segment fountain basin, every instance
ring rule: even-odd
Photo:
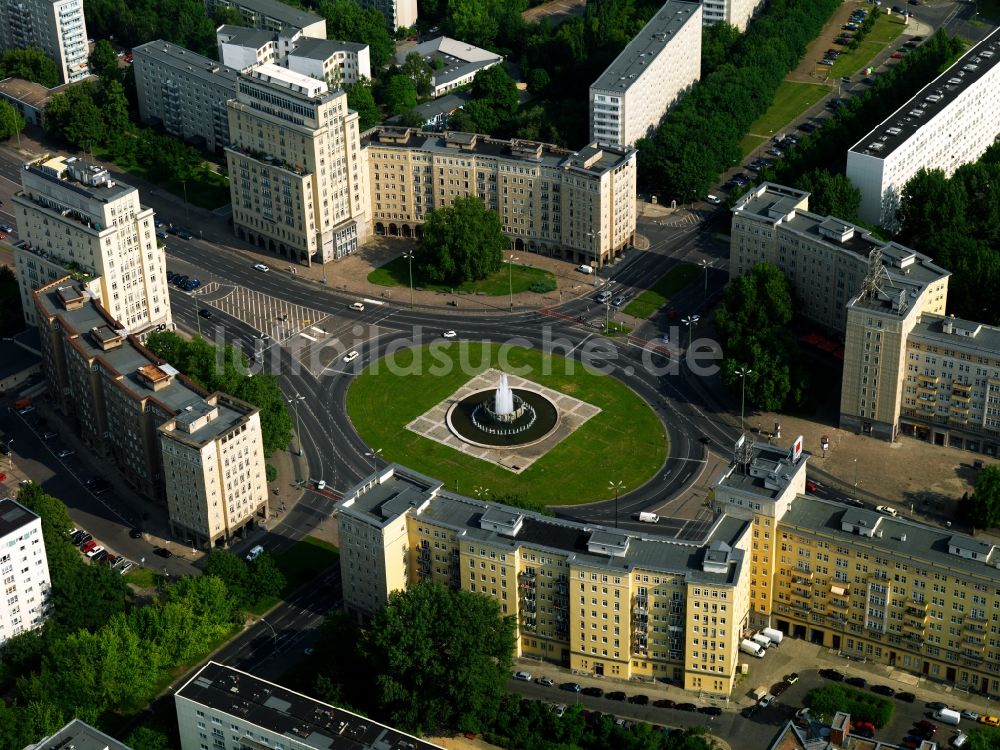
[[[514,410],[508,414],[495,414],[495,390],[487,390],[476,392],[451,405],[447,414],[448,427],[456,435],[468,443],[496,448],[521,447],[535,443],[545,438],[559,425],[559,415],[556,406],[548,399],[539,393],[524,389],[512,389]]]

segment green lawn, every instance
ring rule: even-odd
[[[772,105],[750,128],[749,133],[766,140],[791,125],[795,119],[830,93],[830,87],[826,85],[783,81],[776,92]],[[748,150],[744,151],[744,157],[758,145],[759,141]],[[744,149],[749,144],[743,143]]]
[[[492,494],[515,494],[525,500],[554,505],[590,502],[608,497],[608,482],[623,481],[628,491],[637,488],[659,470],[666,455],[667,436],[659,419],[635,393],[613,378],[584,367],[581,363],[533,350],[455,340],[398,352],[390,364],[380,359],[352,382],[347,397],[347,413],[366,444],[383,449],[383,459],[416,469],[443,482],[450,489],[471,494],[476,486],[489,488]],[[446,398],[476,374],[499,364],[507,370],[601,408],[601,412],[519,475],[406,430],[404,425]]]
[[[135,565],[125,576],[126,582],[134,585],[140,588],[152,588],[156,586],[158,575],[151,569]]]
[[[509,295],[512,286],[514,294],[529,291],[532,284],[549,282],[550,287],[555,281],[554,275],[547,271],[523,265],[515,265],[510,271],[505,263],[500,270],[480,281],[467,282],[455,287],[445,284],[438,284],[419,279],[414,268],[413,284],[416,289],[448,292],[455,291],[461,293],[494,296]],[[409,288],[409,262],[401,256],[373,270],[368,277],[368,282],[382,286],[396,286]]]
[[[643,292],[625,307],[624,313],[639,318],[649,318],[675,294],[689,284],[699,272],[699,266],[685,263],[674,267],[665,274],[650,288]]]
[[[317,538],[309,536],[297,542],[290,548],[275,557],[275,563],[284,575],[287,582],[285,590],[289,592],[331,567],[337,564],[339,560],[339,550],[335,545]]]
[[[833,80],[845,76],[852,76],[868,66],[874,57],[897,38],[905,28],[903,20],[895,15],[891,17],[884,13],[876,20],[873,28],[860,44],[856,50],[844,52],[829,69],[829,75]]]
[[[765,137],[748,134],[743,137],[740,142],[741,154],[742,156],[741,161],[745,159],[758,147],[769,140]]]
[[[129,173],[150,181],[182,198],[186,197],[188,202],[204,209],[213,210],[230,202],[230,192],[227,178],[208,168],[208,163],[187,184],[158,182],[150,177],[145,167],[134,161],[121,160],[114,162],[118,167]],[[95,148],[94,155],[107,161],[111,161],[109,154]]]

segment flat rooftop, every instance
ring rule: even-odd
[[[275,734],[319,750],[441,750],[438,746],[349,711],[327,704],[237,669],[212,661],[207,664],[176,692],[177,699],[183,698]]]
[[[441,36],[419,44],[396,55],[396,64],[402,64],[407,56],[415,52],[427,61],[438,60],[445,64],[441,68],[433,71],[433,80],[436,86],[440,86],[502,61],[502,56],[493,52],[450,37]]]
[[[232,5],[276,20],[287,26],[293,26],[301,29],[316,23],[325,22],[325,18],[277,0],[232,0]]]
[[[216,32],[217,42],[258,49],[277,41],[277,34],[272,31],[226,24],[219,27]]]
[[[310,76],[293,71],[273,63],[263,63],[241,75],[245,78],[256,81],[266,82],[292,93],[311,98],[318,97],[329,93],[329,88],[326,82],[315,79]]]
[[[739,576],[743,551],[731,550],[729,566],[721,573],[706,572],[702,566],[707,549],[714,541],[722,542],[732,548],[746,531],[746,521],[721,515],[708,530],[695,539],[678,539],[556,518],[496,503],[490,503],[448,492],[439,481],[394,464],[378,473],[379,481],[366,480],[346,493],[341,512],[362,517],[382,527],[405,512],[455,530],[464,539],[479,539],[513,551],[522,546],[562,553],[579,564],[605,568],[611,571],[627,571],[637,568],[667,572],[695,581],[733,584]],[[492,529],[498,518],[507,519],[515,530],[512,536]],[[624,545],[624,555],[606,554],[595,550],[606,544]]]
[[[694,18],[701,7],[701,3],[679,0],[668,0],[592,85],[590,89],[613,93],[622,93],[631,86],[633,82],[641,76],[650,62],[663,52],[683,26]],[[696,23],[701,34],[701,18]]]
[[[22,505],[11,498],[0,499],[0,539],[16,532],[20,529],[38,518],[36,514],[26,508]]]
[[[995,360],[1000,358],[1000,328],[958,318],[924,314],[909,335],[908,339],[924,343],[975,352],[979,356]]]
[[[57,732],[34,745],[30,745],[26,750],[130,750],[129,746],[107,735],[79,719],[73,719]]]
[[[325,61],[336,53],[348,51],[356,53],[365,49],[368,45],[361,43],[338,41],[308,37],[302,37],[288,56],[292,56]]]
[[[234,93],[239,71],[209,58],[163,40],[154,40],[135,48],[132,53],[140,59],[145,56],[161,65],[181,71],[185,77],[196,79],[217,86],[221,85],[232,89]]]
[[[495,139],[489,136],[451,131],[438,134],[405,127],[379,126],[361,134],[362,149],[374,144],[382,148],[396,148],[421,151],[450,157],[473,156],[486,156],[555,168],[585,172],[594,175],[600,175],[619,166],[634,155],[634,148],[613,147],[592,143],[575,152],[554,145],[528,141]]]
[[[964,54],[961,58],[855,144],[848,151],[884,159],[949,106],[970,87],[991,71],[1000,61],[1000,28],[995,30]],[[994,96],[996,92],[984,92],[980,96]]]
[[[0,341],[0,380],[13,376],[41,363],[41,356],[37,351],[33,351],[13,338],[6,338]]]
[[[25,164],[24,170],[43,179],[53,185],[102,203],[109,203],[135,191],[136,188],[112,178],[105,170],[95,165],[88,165],[78,157],[47,156]],[[96,184],[88,184],[81,181],[71,172],[71,169],[84,169],[88,175],[106,174],[108,179]],[[28,191],[20,190],[16,195],[26,196]]]
[[[809,454],[803,452],[797,461],[792,462],[791,448],[761,443],[753,443],[750,462],[745,469],[733,461],[718,482],[720,485],[759,496],[776,499],[783,493],[790,483],[793,476],[800,471]]]

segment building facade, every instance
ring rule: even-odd
[[[276,0],[205,0],[206,10],[211,15],[218,7],[231,8],[239,12],[246,26],[267,31],[282,31],[288,29],[300,30],[303,36],[325,39],[327,35],[326,26],[326,18]]]
[[[86,165],[83,160],[73,157],[43,157],[26,165],[21,172],[22,189],[13,196],[20,240],[15,247],[16,266],[26,323],[37,324],[31,293],[37,288],[69,273],[87,285],[113,317],[132,333],[143,334],[156,329],[173,328],[166,275],[164,249],[156,244],[154,211],[141,204],[137,189],[112,179],[106,169]]]
[[[209,151],[220,151],[228,139],[228,121],[226,101],[235,94],[238,71],[232,68],[163,40],[156,40],[133,49],[133,62],[140,117],[143,122],[160,125],[168,132],[187,141],[197,142]]]
[[[418,18],[418,0],[356,0],[360,6],[366,8],[373,8],[380,11],[386,18],[388,26],[393,33],[401,28],[409,28],[414,26]]]
[[[81,80],[89,75],[88,58],[89,52],[83,0],[22,0],[0,4],[0,51],[29,47],[38,48],[54,62],[64,84]]]
[[[315,78],[326,81],[331,88],[340,89],[371,77],[371,65],[368,45],[360,43],[304,38],[297,42],[286,58],[285,64],[292,71]]]
[[[995,95],[1000,83],[1000,30],[995,30],[848,150],[846,174],[863,195],[858,214],[865,222],[881,225],[894,232],[898,227],[896,213],[905,184],[921,169],[941,169],[949,176],[961,165],[976,160],[1000,135],[1000,99]]]
[[[76,750],[132,750],[129,746],[100,731],[79,719],[73,719],[62,728],[50,736],[42,739],[37,743],[28,746],[25,750],[61,750],[65,748],[72,748]]]
[[[7,640],[22,633],[42,627],[48,610],[48,599],[51,586],[40,517],[11,498],[0,499],[0,570],[5,586],[5,596],[0,602],[0,647]]]
[[[495,598],[503,612],[517,619],[517,655],[549,660],[585,673],[626,679],[664,677],[681,682],[689,689],[728,696],[736,676],[740,638],[746,623],[749,585],[745,563],[749,525],[746,520],[720,516],[702,539],[678,540],[566,521],[451,494],[437,481],[398,466],[388,466],[345,494],[338,519],[345,610],[362,619],[384,606],[390,593],[427,580]]]
[[[489,210],[497,212],[514,249],[563,257],[574,262],[602,266],[619,256],[635,239],[636,152],[632,149],[591,144],[575,152],[545,144],[515,140],[506,141],[473,134],[452,132],[433,134],[405,128],[379,127],[365,133],[362,143],[368,160],[371,212],[375,233],[408,237],[415,236],[428,211],[449,205],[458,197],[477,196]]]
[[[210,661],[176,691],[174,696],[181,750],[202,750],[209,746],[222,750],[242,750],[250,746],[280,750],[315,750],[319,748],[362,750],[442,750],[438,746],[346,710],[323,702],[229,666]]]
[[[590,133],[591,140],[614,145],[634,146],[639,139],[647,136],[657,127],[668,110],[701,76],[702,3],[668,0],[662,7],[591,86],[589,91]]]
[[[734,26],[741,32],[745,31],[750,20],[762,7],[764,3],[759,0],[705,0],[702,4],[704,9],[703,18],[704,25],[710,25],[720,22],[724,22]]]
[[[353,253],[370,232],[367,172],[358,134],[358,114],[348,109],[346,93],[330,90],[326,83],[267,62],[239,76],[237,96],[229,101],[229,144],[226,149],[233,207],[234,231],[240,237],[285,258],[304,263],[326,263]]]
[[[503,62],[503,57],[486,49],[479,48],[465,42],[444,36],[441,36],[421,43],[396,55],[396,65],[402,65],[410,54],[417,54],[432,66],[432,97],[439,97],[455,89],[471,84],[478,73]]]
[[[129,335],[84,286],[65,277],[35,291],[33,298],[41,339],[43,369],[55,407],[65,416],[66,424],[97,454],[115,462],[127,482],[139,493],[155,501],[165,501],[175,537],[206,548],[227,542],[237,533],[266,518],[268,498],[258,409],[220,393],[208,394],[145,348],[137,337]]]

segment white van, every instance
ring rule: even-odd
[[[934,712],[933,718],[941,723],[955,726],[959,725],[961,718],[961,714],[957,711],[949,708],[945,708]]]
[[[756,643],[760,645],[764,649],[768,649],[771,645],[771,641],[768,637],[761,634],[756,634],[752,636],[751,640]]]
[[[587,264],[584,264],[577,267],[578,271],[585,274],[593,274],[594,270],[592,266]]]
[[[257,559],[260,555],[264,553],[264,548],[260,545],[256,545],[248,553],[245,558],[247,562],[251,562]]]
[[[659,519],[658,514],[649,512],[640,512],[638,518],[640,522],[651,523],[658,523]]]

